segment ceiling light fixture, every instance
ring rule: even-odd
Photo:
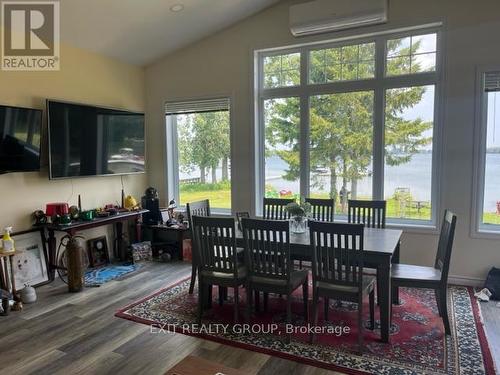
[[[180,11],[184,10],[184,5],[180,3],[176,3],[178,4],[175,4],[170,7],[170,11],[177,13],[178,12],[182,12]]]

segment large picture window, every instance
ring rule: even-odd
[[[175,182],[172,189],[178,202],[182,206],[189,202],[209,199],[211,207],[217,209],[231,209],[231,172],[230,113],[230,104],[227,98],[188,102],[166,103],[166,119],[171,155],[169,159],[174,161],[171,165],[169,174]]]
[[[388,203],[387,219],[395,223],[435,225],[436,216],[437,166],[435,152],[439,134],[436,130],[436,106],[440,83],[439,29],[422,29],[412,32],[374,36],[370,38],[305,46],[285,50],[281,52],[256,51],[258,83],[256,94],[260,151],[257,162],[261,167],[257,189],[257,213],[261,208],[262,197],[330,197],[336,200],[336,214],[341,216],[346,213],[347,199],[385,199]]]
[[[480,136],[478,138],[480,142],[479,149],[477,172],[478,173],[476,190],[477,202],[477,222],[479,231],[492,232],[500,232],[500,194],[499,190],[500,182],[500,176],[498,173],[498,167],[500,164],[500,68],[499,71],[490,71],[482,72],[480,81],[481,85],[480,95],[479,116],[480,120],[479,124]]]

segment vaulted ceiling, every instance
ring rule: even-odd
[[[61,41],[70,45],[91,51],[137,65],[146,65],[171,52],[203,38],[235,23],[279,1],[280,0],[65,0],[61,2]]]

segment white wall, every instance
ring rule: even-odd
[[[500,2],[496,0],[483,0],[476,2],[465,0],[390,0],[389,24],[365,29],[362,32],[440,21],[444,21],[445,84],[443,102],[444,107],[441,192],[441,209],[450,208],[458,214],[458,224],[453,257],[451,275],[463,277],[462,281],[476,282],[484,278],[488,269],[494,265],[500,266],[500,240],[474,239],[470,237],[472,195],[475,70],[476,65],[500,63]],[[168,100],[207,97],[224,94],[233,96],[233,153],[232,158],[233,210],[252,211],[255,185],[254,164],[252,74],[252,56],[255,49],[275,47],[354,34],[361,31],[351,31],[298,39],[292,37],[288,28],[288,6],[298,1],[281,1],[277,5],[245,20],[230,28],[170,55],[146,68],[147,120],[149,128],[148,147],[150,166],[149,183],[158,188],[163,198],[166,198],[166,170],[164,158],[164,103]],[[402,261],[431,266],[435,255],[437,235],[430,233],[405,233],[402,251]]]

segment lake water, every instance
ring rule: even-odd
[[[432,154],[415,154],[409,163],[397,166],[387,166],[385,169],[385,197],[390,198],[394,193],[396,188],[409,188],[413,200],[424,201],[431,201],[431,178]],[[500,200],[500,158],[500,154],[487,154],[485,201],[485,212],[492,212],[496,211],[496,202]],[[299,193],[299,181],[286,181],[280,177],[287,168],[287,164],[278,157],[274,156],[266,159],[266,183],[271,185],[277,190],[289,190],[295,193]],[[358,195],[363,196],[371,196],[372,190],[372,186],[371,177],[366,177],[358,182]],[[313,187],[312,186],[311,191],[316,192],[329,192],[330,187],[329,176],[321,176],[322,189]],[[340,190],[342,181],[338,181],[337,189]],[[348,190],[351,190],[349,183]]]

